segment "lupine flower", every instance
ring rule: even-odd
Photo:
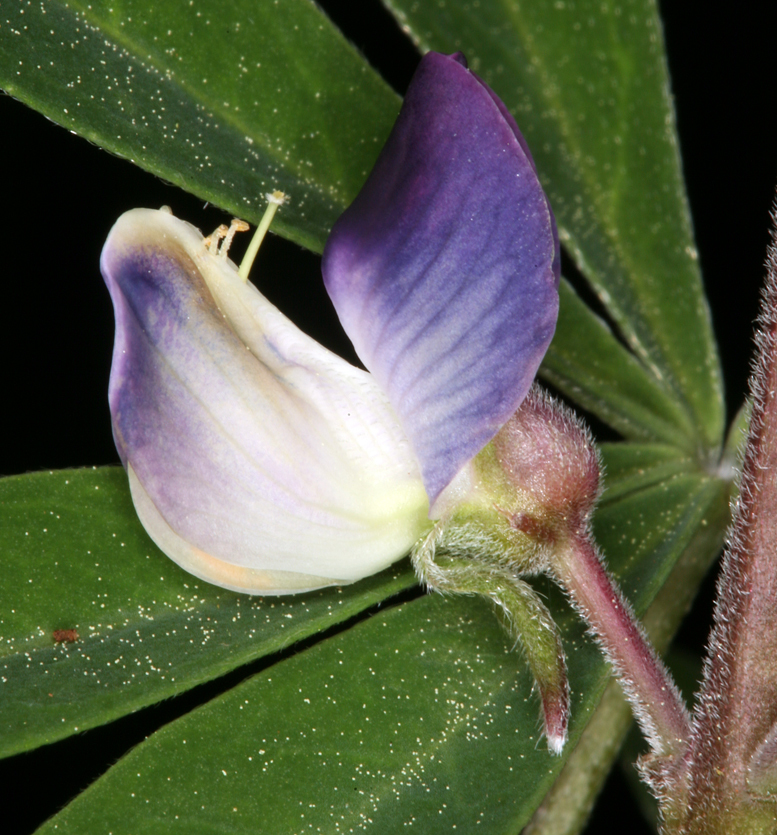
[[[469,464],[517,410],[527,393],[553,333],[558,308],[559,248],[554,220],[525,141],[505,107],[460,57],[430,53],[421,61],[391,135],[363,189],[333,229],[323,255],[323,278],[341,321],[367,371],[354,368],[300,332],[250,284],[243,281],[233,263],[193,227],[163,211],[133,210],[119,219],[106,242],[101,265],[116,311],[116,336],[109,394],[115,438],[141,522],[161,549],[190,572],[221,586],[251,593],[288,593],[359,580],[403,557],[468,490]]]
[[[134,210],[118,220],[103,250],[102,268],[115,305],[117,328],[110,389],[114,434],[141,521],[162,550],[189,571],[221,586],[251,593],[281,594],[352,582],[380,570],[410,552],[418,576],[433,590],[482,595],[495,605],[509,634],[521,644],[539,692],[549,750],[560,754],[567,738],[570,702],[564,649],[552,615],[524,577],[546,572],[561,585],[594,632],[619,676],[654,751],[650,766],[658,785],[684,755],[690,722],[682,700],[601,561],[589,529],[600,487],[599,457],[585,426],[536,388],[529,389],[556,326],[560,252],[554,221],[525,142],[503,104],[457,57],[430,53],[422,60],[387,143],[360,194],[334,226],[322,258],[324,280],[338,315],[367,371],[356,369],[303,334],[262,296],[226,256],[230,230],[208,237],[164,211]]]

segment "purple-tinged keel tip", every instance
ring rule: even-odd
[[[101,267],[115,307],[116,334],[109,395],[116,444],[129,475],[133,499],[141,521],[163,551],[190,572],[221,586],[251,593],[286,593],[353,581],[373,573],[402,557],[428,526],[427,501],[411,451],[392,408],[370,375],[349,365],[300,332],[250,284],[242,282],[232,261],[208,250],[199,231],[164,212],[137,209],[122,216],[112,230],[103,251]]]

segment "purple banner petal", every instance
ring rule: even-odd
[[[523,137],[500,101],[458,58],[429,53],[419,65],[392,133],[369,179],[351,206],[335,225],[324,252],[323,271],[325,283],[342,323],[362,361],[389,397],[419,460],[426,488],[432,504],[465,463],[480,451],[518,407],[528,390],[554,332],[558,309],[559,249],[554,220]]]
[[[198,230],[164,212],[133,210],[118,220],[104,248],[101,266],[114,303],[116,336],[109,394],[116,444],[128,472],[136,509],[149,534],[168,555],[192,573],[225,587],[255,593],[285,593],[360,579],[402,557],[428,526],[426,497],[412,453],[393,410],[371,376],[341,360],[304,335],[249,284],[243,283],[230,260],[208,251]]]

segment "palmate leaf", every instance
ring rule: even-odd
[[[723,429],[719,370],[700,284],[680,174],[657,15],[652,0],[632,0],[628,15],[586,3],[522,8],[489,0],[479,6],[390,3],[423,48],[466,49],[477,69],[512,108],[532,147],[558,217],[562,239],[596,287],[640,362],[623,351],[616,337],[565,289],[558,335],[542,371],[548,380],[631,439],[671,440],[703,458],[719,446]],[[197,5],[55,2],[45,7],[27,4],[7,8],[0,32],[0,86],[69,128],[233,212],[256,220],[266,191],[280,186],[293,197],[275,224],[276,231],[319,251],[334,219],[355,195],[391,127],[399,100],[308,0],[256,5],[237,0],[219,18]]]
[[[623,21],[588,2],[522,5],[481,0],[476,17],[465,4],[408,4],[406,24],[419,43],[445,50],[466,49],[473,67],[495,87],[524,128],[558,214],[563,241],[601,294],[615,329],[600,321],[565,285],[560,330],[544,366],[545,378],[635,442],[607,448],[607,494],[595,521],[598,541],[639,611],[675,581],[671,569],[698,542],[697,562],[709,562],[725,524],[728,486],[698,468],[713,459],[723,433],[719,373],[698,277],[680,177],[655,6],[643,0],[626,4]],[[46,830],[85,831],[96,825],[120,831],[257,831],[257,825],[287,832],[412,823],[426,833],[482,822],[487,831],[515,833],[534,811],[561,768],[538,740],[538,709],[523,662],[507,647],[489,608],[474,601],[422,598],[375,617],[278,665],[152,737],[56,818]],[[20,4],[0,12],[0,85],[68,127],[238,214],[255,219],[263,192],[278,185],[293,194],[278,231],[318,250],[332,221],[357,190],[392,123],[399,101],[308,1],[273,4],[238,0],[218,13],[203,4]],[[97,478],[112,498],[105,506],[69,497],[71,473],[8,478],[3,508],[12,506],[32,544],[0,601],[8,671],[2,703],[11,752],[104,722],[320,630],[413,583],[406,567],[348,590],[270,602],[254,601],[214,590],[180,574],[138,530],[120,471],[84,472],[71,480]],[[607,680],[606,666],[556,592],[549,588],[550,604],[562,622],[574,690],[572,736],[579,735]],[[77,644],[53,646],[50,630],[78,626],[85,630]],[[663,614],[674,623],[688,599],[667,595]],[[60,560],[54,533],[76,547],[75,562]],[[357,733],[368,710],[378,731]]]
[[[378,831],[394,831],[411,824],[430,834],[482,825],[486,832],[518,833],[552,784],[564,760],[549,756],[540,738],[537,703],[529,671],[509,645],[488,605],[472,599],[426,596],[386,611],[265,671],[162,730],[143,743],[40,831],[84,832],[96,821],[113,833],[192,831],[250,832],[350,831],[371,824]],[[632,458],[623,444],[613,460],[612,499],[605,502],[597,521],[597,534],[610,556],[610,563],[640,612],[645,610],[701,525],[717,531],[727,511],[728,487],[724,482],[689,472],[676,455],[676,477],[669,488],[666,481],[667,451],[636,448]],[[549,584],[542,587],[558,615],[568,653],[574,704],[570,751],[609,678],[608,668],[578,619]],[[633,520],[635,537],[623,523]],[[668,606],[663,616],[678,617]],[[642,487],[632,480],[641,471]]]

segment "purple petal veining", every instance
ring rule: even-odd
[[[553,217],[523,137],[502,103],[484,83],[462,65],[460,57],[429,53],[422,61],[411,84],[396,125],[362,191],[334,227],[324,253],[323,270],[326,287],[356,351],[393,404],[419,461],[426,489],[432,504],[461,468],[486,445],[524,399],[554,332],[558,309],[559,249]]]

